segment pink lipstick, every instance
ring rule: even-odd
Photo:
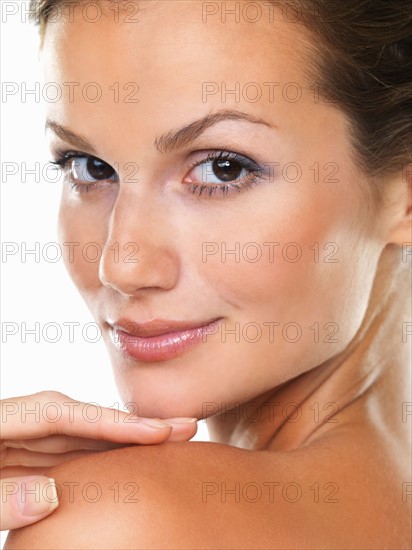
[[[148,362],[165,361],[181,355],[201,342],[207,342],[207,337],[218,331],[219,318],[208,321],[198,322],[187,322],[157,319],[147,322],[138,323],[123,319],[111,325],[111,335],[114,345],[124,354],[136,360]]]

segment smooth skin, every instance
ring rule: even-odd
[[[15,529],[42,519],[54,511],[60,502],[52,497],[50,481],[45,475],[49,468],[72,459],[134,444],[158,444],[167,441],[183,441],[191,438],[196,432],[197,425],[195,419],[178,418],[163,420],[152,418],[144,418],[127,412],[101,407],[90,410],[90,404],[74,400],[59,392],[53,391],[44,391],[32,395],[6,399],[1,401],[0,486],[2,497],[0,505],[0,530]],[[39,410],[38,421],[33,421],[33,414],[28,423],[24,411],[35,411]],[[86,409],[100,419],[95,422],[90,422],[85,414]],[[61,417],[56,421],[49,421],[56,410],[61,411]],[[32,496],[27,491],[30,487],[36,491]]]
[[[217,17],[202,21],[202,2],[148,1],[139,4],[138,23],[115,22],[111,13],[92,25],[75,12],[72,23],[67,16],[48,26],[43,51],[47,82],[98,82],[103,92],[101,100],[91,104],[79,94],[71,102],[67,90],[60,102],[48,105],[50,147],[55,156],[59,148],[93,155],[117,169],[118,179],[107,180],[86,191],[71,186],[67,170],[60,211],[60,233],[62,242],[99,243],[103,252],[99,263],[86,262],[80,254],[67,261],[67,269],[103,330],[119,389],[125,401],[136,402],[145,417],[206,417],[212,442],[169,442],[162,445],[121,448],[72,460],[48,470],[61,489],[60,506],[48,519],[10,534],[6,549],[27,548],[411,548],[410,503],[410,419],[405,407],[410,401],[410,343],[401,333],[410,316],[410,274],[400,245],[411,241],[411,193],[401,173],[385,178],[367,178],[356,161],[346,116],[333,104],[315,100],[307,60],[313,54],[312,39],[300,26],[283,20],[279,12],[273,23],[264,18],[254,24]],[[198,321],[221,317],[220,331],[189,351],[168,361],[149,363],[133,360],[113,346],[109,325],[122,317],[141,322],[156,318]],[[192,165],[220,148],[244,155],[264,168],[252,187],[242,191],[197,195],[189,190],[194,181],[201,185],[205,171]],[[218,254],[202,257],[203,244],[213,242],[232,250],[236,244],[280,242],[272,260],[266,252],[258,262]],[[223,82],[231,90],[237,84],[277,82],[274,99],[267,93],[254,103],[246,95],[220,94]],[[226,119],[190,133],[190,141],[178,139],[172,151],[164,138],[202,118],[224,112]],[[138,82],[138,103],[114,102],[111,85]],[[68,487],[74,481],[79,489],[93,481],[102,490],[94,503],[79,490],[70,494]],[[278,251],[293,241],[304,251],[299,262],[290,261]],[[290,82],[298,83],[303,95],[297,102],[285,99],[280,91]],[[126,243],[139,244],[139,263],[126,263]],[[295,183],[283,168],[297,162],[303,173]],[[328,163],[338,166],[337,182],[331,182],[323,171]],[[256,341],[242,328],[253,322],[263,331]],[[337,262],[327,261],[324,245],[337,245]],[[204,83],[218,83],[220,92],[203,98]],[[300,339],[281,331],[290,322],[301,328]],[[62,126],[83,138],[81,150],[67,132],[63,137]],[[139,166],[138,182],[130,182],[130,162]],[[320,243],[321,258],[316,262],[311,247]],[[325,327],[329,322],[338,330],[332,339]],[[320,178],[314,178],[313,163],[320,163]],[[382,187],[382,201],[376,201],[375,186]],[[267,323],[279,323],[271,338]],[[130,489],[137,488],[133,502],[127,502]],[[314,338],[314,323],[320,327],[319,338]],[[240,337],[228,334],[239,325]],[[120,261],[113,253],[119,243]]]

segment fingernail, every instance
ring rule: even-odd
[[[59,505],[55,481],[54,479],[43,476],[31,476],[27,480],[23,480],[20,484],[20,490],[16,495],[18,508],[24,516],[29,517],[41,516],[43,514],[52,512]]]
[[[149,419],[141,420],[141,423],[148,426],[152,428],[159,428],[163,429],[166,428],[170,428],[170,425],[166,423],[159,420],[154,419],[150,418],[151,419],[147,418]]]
[[[181,424],[188,423],[193,424],[199,420],[197,418],[181,417],[177,417],[175,418],[168,418],[167,421],[171,423]]]

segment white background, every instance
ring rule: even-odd
[[[50,159],[44,138],[44,108],[42,74],[38,53],[38,29],[26,21],[28,0],[1,0],[1,72],[2,88],[1,111],[1,237],[2,243],[1,272],[1,317],[2,339],[1,364],[1,399],[24,395],[47,389],[60,391],[75,399],[88,402],[96,402],[103,406],[123,407],[113,380],[109,361],[103,342],[89,343],[96,332],[91,329],[83,338],[82,327],[94,321],[67,274],[62,261],[50,262],[57,250],[55,246],[47,247],[47,243],[57,243],[56,223],[61,183],[46,182],[42,176]],[[75,330],[74,343],[69,342],[69,329],[62,324],[75,321],[80,324]],[[197,440],[209,440],[205,423],[199,422]],[[62,332],[61,339],[54,343],[48,342],[57,336],[56,329],[47,323],[59,324]],[[35,328],[37,322],[39,329],[37,335],[26,332]],[[28,255],[25,250],[35,250],[37,242],[38,252]],[[11,95],[6,94],[12,88],[18,92]],[[16,175],[9,175],[11,170],[17,170]],[[18,250],[14,255],[6,252]],[[27,93],[37,88],[36,93]]]

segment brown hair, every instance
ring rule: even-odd
[[[372,176],[382,176],[406,170],[407,163],[412,162],[412,13],[410,0],[272,0],[274,5],[294,8],[298,23],[303,25],[316,40],[312,40],[316,54],[311,61],[313,75],[318,84],[320,96],[334,102],[349,118],[356,158],[366,174]],[[62,0],[31,0],[32,19],[39,24],[42,37],[49,19]]]

